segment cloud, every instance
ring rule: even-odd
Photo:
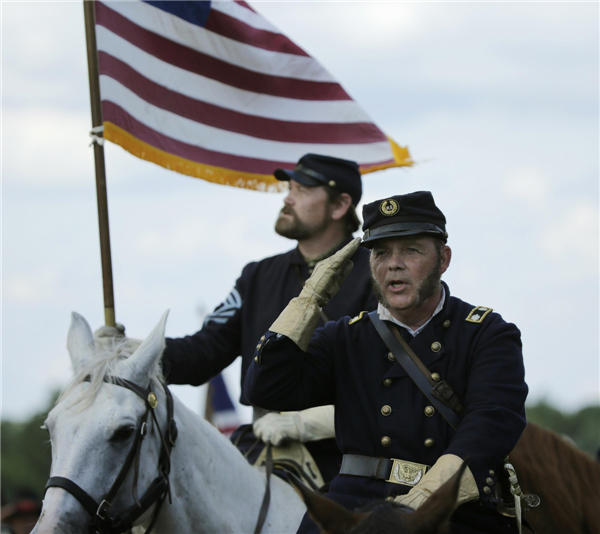
[[[23,304],[36,303],[40,301],[50,299],[54,293],[58,283],[59,273],[54,270],[45,268],[37,272],[21,273],[11,276],[6,277],[3,281],[3,298]]]
[[[3,39],[2,58],[3,80],[3,110],[26,102],[28,108],[33,103],[40,106],[42,102],[55,107],[75,109],[89,104],[85,39],[82,4],[76,2],[7,2],[2,5],[2,25]],[[83,76],[77,76],[76,72],[82,72]]]
[[[504,186],[507,194],[511,197],[525,203],[535,209],[540,210],[547,206],[548,200],[548,177],[539,168],[531,166],[532,167],[518,167],[509,172],[504,181]]]
[[[91,149],[86,150],[90,140],[88,136],[91,121],[88,116],[80,112],[69,112],[43,107],[24,110],[9,109],[3,111],[3,130],[11,133],[3,138],[3,179],[8,182],[17,181],[22,185],[45,185],[60,186],[85,183],[86,177],[93,174],[93,157]]]
[[[385,2],[351,3],[320,2],[300,3],[257,3],[256,8],[317,59],[361,102],[361,95],[385,87],[391,87],[398,98],[407,93],[411,97],[443,91],[446,96],[467,97],[475,100],[516,98],[531,99],[533,104],[541,100],[560,99],[564,102],[595,102],[598,94],[598,5],[508,2],[428,3]],[[390,98],[384,100],[389,106]],[[348,56],[351,49],[352,61]]]
[[[555,266],[564,276],[575,277],[597,277],[599,269],[599,225],[600,215],[597,204],[591,199],[580,200],[563,211],[554,212],[553,222],[542,237],[541,246],[548,257],[555,261]]]

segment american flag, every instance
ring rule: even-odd
[[[412,164],[408,150],[399,146],[382,132],[323,67],[244,1],[149,1],[103,2],[95,0],[96,34],[104,131],[104,137],[139,157],[175,171],[217,183],[262,190],[277,190],[280,184],[271,175],[276,168],[293,169],[298,159],[306,153],[318,153],[358,161],[362,172]]]
[[[229,394],[227,387],[221,374],[219,374],[209,381],[206,400],[205,413],[205,418],[215,426],[217,427],[220,432],[229,437],[238,427],[240,424],[239,418],[232,400]]]

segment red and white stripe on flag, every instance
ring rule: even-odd
[[[205,418],[220,430],[220,432],[229,437],[239,426],[240,422],[234,405],[232,401],[222,374],[218,374],[209,381],[207,392],[205,412]]]
[[[141,158],[178,172],[217,183],[261,190],[278,190],[280,183],[271,175],[276,168],[292,169],[300,157],[307,153],[324,154],[357,161],[363,173],[395,166],[412,165],[409,152],[386,136],[323,67],[243,1],[147,1],[107,2],[96,0],[95,9],[101,96],[105,138]]]

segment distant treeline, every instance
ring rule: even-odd
[[[24,422],[1,421],[1,474],[2,504],[14,499],[21,489],[28,488],[37,492],[41,496],[50,471],[51,459],[51,450],[47,431],[40,429],[48,412],[54,404],[57,394],[52,399],[47,409]],[[600,445],[600,405],[589,406],[574,413],[563,412],[546,401],[542,401],[535,404],[528,405],[527,410],[528,419],[569,438],[582,450],[595,457]]]
[[[527,416],[528,420],[543,426],[571,439],[577,447],[596,458],[600,445],[600,404],[588,406],[574,413],[562,412],[547,401],[541,401],[535,404],[527,404]]]

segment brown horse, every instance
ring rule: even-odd
[[[372,506],[368,512],[362,513],[348,511],[344,507],[325,497],[317,494],[310,490],[294,477],[290,477],[292,483],[304,500],[310,516],[319,526],[324,534],[443,534],[447,530],[451,516],[456,506],[460,481],[467,464],[463,463],[456,474],[429,497],[421,507],[413,513],[408,507],[390,502],[383,502]]]
[[[517,472],[522,490],[526,493],[534,493],[540,497],[541,504],[524,516],[538,534],[600,534],[600,464],[552,431],[530,422],[510,457]],[[461,470],[424,503],[415,513],[407,514],[406,508],[389,503],[381,503],[366,513],[349,512],[336,503],[313,493],[298,483],[294,484],[304,499],[310,515],[326,534],[441,534],[446,532],[450,517],[455,507],[459,481],[464,469],[464,463]]]
[[[600,464],[554,432],[530,422],[510,457],[519,478],[520,485],[524,492],[537,494],[541,500],[539,507],[533,509],[525,515],[538,534],[600,534]]]

